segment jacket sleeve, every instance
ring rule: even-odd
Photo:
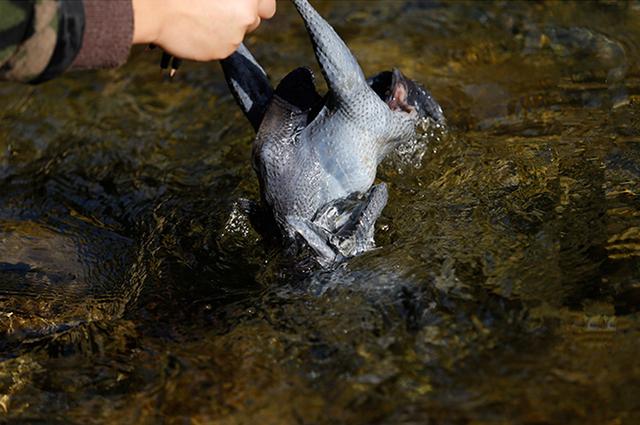
[[[133,32],[133,14],[131,0],[0,0],[0,79],[33,83],[39,83],[55,77],[70,68],[81,69],[111,67],[121,65],[126,59],[130,50]]]

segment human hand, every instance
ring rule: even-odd
[[[159,46],[166,52],[179,58],[203,61],[222,59],[232,54],[239,46],[245,35],[258,27],[262,19],[269,19],[275,14],[276,0],[132,0],[134,15],[134,44],[153,44]]]

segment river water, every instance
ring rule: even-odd
[[[292,269],[278,252],[265,247],[238,205],[240,198],[258,199],[258,184],[250,164],[251,129],[228,93],[219,65],[186,63],[171,83],[159,74],[159,52],[135,49],[127,66],[114,70],[74,73],[37,87],[0,83],[0,422],[63,424],[209,424],[637,424],[640,420],[640,2],[440,2],[371,0],[313,2],[349,44],[368,76],[394,66],[428,86],[445,111],[449,127],[406,145],[383,164],[377,176],[389,185],[390,199],[376,230],[377,249],[329,271]],[[274,81],[301,64],[317,67],[301,21],[289,3],[280,1],[278,15],[246,40]]]

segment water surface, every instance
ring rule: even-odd
[[[128,65],[116,70],[76,73],[37,87],[0,83],[0,370],[0,417],[12,423],[436,424],[632,424],[640,422],[640,312],[640,2],[432,2],[410,1],[314,1],[351,47],[368,75],[396,66],[431,89],[448,117],[449,129],[408,145],[383,164],[378,177],[389,185],[390,199],[375,233],[379,248],[330,271],[293,272],[279,253],[264,247],[238,206],[240,198],[258,199],[258,184],[250,165],[251,129],[229,95],[218,65],[187,63],[172,83],[160,77],[157,52],[134,51]],[[288,2],[279,2],[279,14],[246,41],[276,81],[295,66],[316,64],[301,22]]]

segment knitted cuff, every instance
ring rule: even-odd
[[[133,9],[131,0],[83,0],[85,22],[82,46],[70,69],[87,69],[116,67],[124,64],[129,54],[133,37]]]

